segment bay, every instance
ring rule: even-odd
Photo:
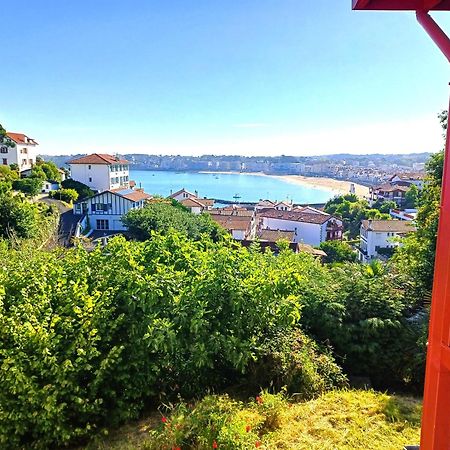
[[[137,187],[143,187],[146,193],[167,196],[183,188],[192,192],[197,191],[199,197],[205,197],[232,201],[235,196],[239,196],[239,202],[256,202],[261,199],[268,199],[281,201],[286,200],[291,200],[295,203],[324,203],[335,195],[335,191],[324,188],[311,187],[291,182],[275,177],[259,175],[231,173],[209,173],[160,171],[130,170],[130,178],[136,182]]]

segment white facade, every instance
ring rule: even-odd
[[[136,191],[129,189],[124,189],[117,192],[105,191],[74,205],[74,213],[78,215],[86,215],[88,223],[93,230],[114,231],[125,231],[126,229],[121,220],[123,215],[132,209],[141,209],[145,204],[145,200],[151,196],[142,192]],[[126,198],[127,195],[131,198]]]
[[[129,170],[128,165],[115,165],[93,164],[70,164],[71,178],[85,184],[94,190],[100,192],[111,189],[115,189],[121,187],[129,187]]]
[[[47,193],[49,192],[58,190],[60,188],[60,184],[58,182],[50,181],[44,181],[42,187],[42,193]]]
[[[198,198],[197,192],[194,193],[190,192],[183,188],[183,189],[174,193],[170,195],[170,198],[172,198],[180,202],[181,202],[184,200],[191,198]]]
[[[4,142],[0,142],[0,165],[6,165],[17,164],[20,171],[31,169],[36,162],[36,148],[37,144],[34,140],[23,134],[17,133],[7,133],[7,136],[14,142],[15,146],[13,147],[7,146]]]
[[[302,222],[297,221],[266,217],[261,217],[261,229],[282,230],[295,232],[293,242],[297,243],[302,242],[316,247],[326,240],[327,232],[326,233],[327,221],[321,224]]]
[[[360,239],[359,260],[362,262],[369,262],[374,259],[383,258],[387,256],[382,252],[392,250],[401,245],[398,239],[407,233],[415,230],[415,228],[405,221],[396,220],[388,221],[365,221],[362,222],[360,230]],[[384,229],[383,227],[383,222],[389,222]]]

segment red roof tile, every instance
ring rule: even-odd
[[[8,132],[5,134],[16,143],[19,144],[34,145],[38,145],[38,144],[34,139],[30,138],[24,134],[20,133]]]
[[[90,164],[94,165],[99,164],[105,165],[122,164],[130,164],[127,160],[107,154],[101,154],[96,153],[88,155],[68,161],[68,164]]]

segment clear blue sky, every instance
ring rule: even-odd
[[[447,105],[449,65],[417,23],[413,13],[351,12],[350,0],[131,0],[127,1],[101,0],[56,1],[0,0],[3,32],[0,44],[3,63],[0,73],[0,122],[11,131],[23,132],[39,140],[41,153],[110,152],[172,153],[297,154],[330,153],[347,150],[356,153],[381,152],[435,151],[442,145],[436,113]],[[450,12],[433,15],[450,33]]]

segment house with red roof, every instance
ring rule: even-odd
[[[36,162],[36,147],[38,144],[35,140],[22,133],[11,132],[7,132],[6,135],[9,140],[13,145],[9,145],[5,142],[0,142],[0,161],[1,165],[6,165],[17,164],[20,172],[30,169]]]
[[[117,156],[106,154],[95,153],[68,161],[72,179],[80,182],[88,186],[95,191],[102,192],[107,190],[130,187],[129,170],[129,162]]]

